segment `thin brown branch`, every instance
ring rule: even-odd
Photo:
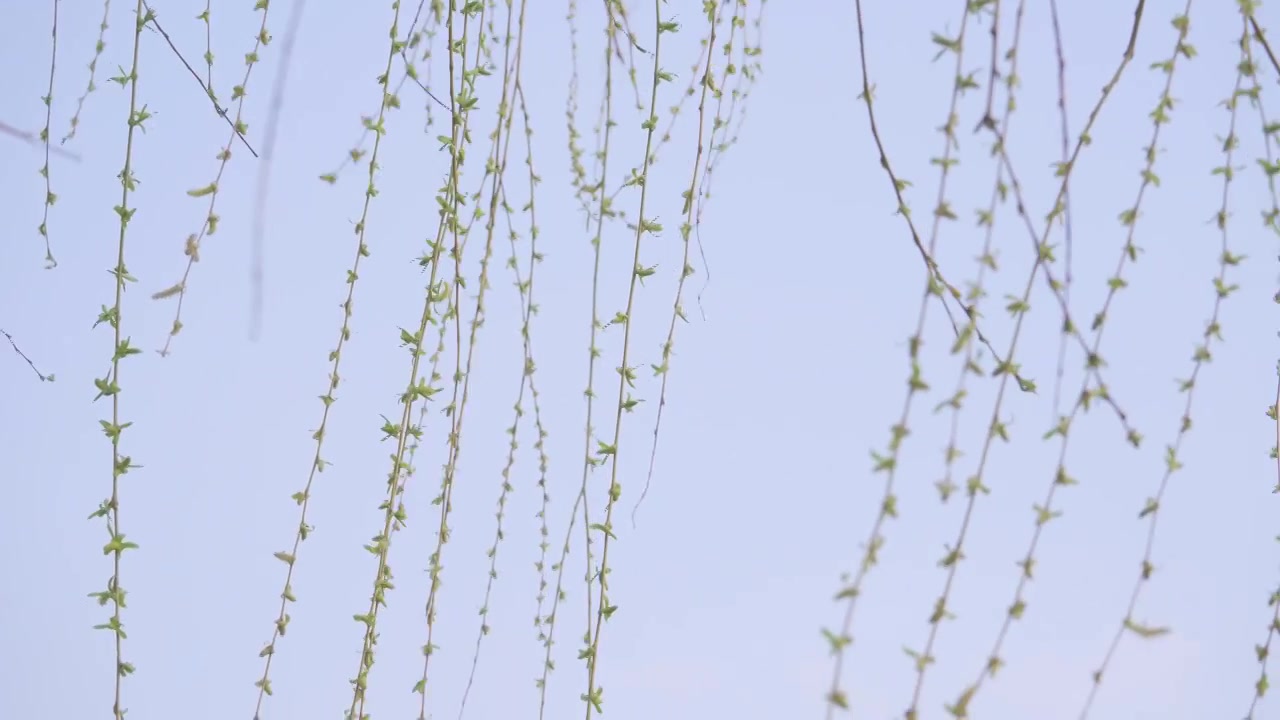
[[[51,382],[55,380],[52,374],[47,375],[40,371],[30,357],[26,355],[9,333],[0,328],[0,334],[6,338],[14,351],[22,358],[37,375],[42,382]]]
[[[1263,48],[1274,70],[1280,75],[1280,63],[1265,37],[1264,31],[1253,15],[1249,15],[1248,20],[1255,38]]]
[[[178,49],[166,31],[160,26],[153,10],[147,5],[147,10],[151,15],[150,24],[164,39],[174,53],[198,83],[212,104],[217,114],[225,120],[252,155],[257,158],[258,154],[228,114],[227,110],[219,105],[212,91],[205,82],[193,68]]]

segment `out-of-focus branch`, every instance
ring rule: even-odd
[[[19,139],[33,146],[38,146],[43,148],[45,142],[37,136],[37,134],[20,130],[0,121],[0,132]],[[52,153],[76,162],[81,160],[80,156],[76,153],[51,145],[48,150]]]

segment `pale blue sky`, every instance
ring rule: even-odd
[[[773,3],[766,13],[764,75],[752,94],[744,134],[720,166],[701,235],[713,274],[698,311],[699,272],[686,295],[654,484],[633,531],[627,516],[644,479],[658,385],[642,380],[644,403],[624,427],[619,541],[611,549],[614,614],[601,644],[607,718],[820,718],[832,666],[819,628],[839,623],[838,576],[858,561],[883,485],[868,469],[900,410],[922,278],[918,257],[894,209],[861,106],[852,2]],[[139,211],[128,238],[128,267],[141,282],[125,299],[124,331],[148,351],[126,364],[122,415],[135,423],[124,450],[143,466],[123,481],[123,529],[142,549],[125,556],[127,659],[138,665],[124,692],[131,719],[250,717],[284,568],[271,554],[290,545],[297,511],[289,496],[305,482],[361,199],[362,180],[350,170],[335,188],[318,182],[358,137],[360,116],[375,110],[390,3],[310,3],[302,24],[281,123],[267,222],[265,316],[261,340],[249,341],[250,230],[257,163],[237,146],[219,198],[220,231],[203,246],[172,357],[158,357],[174,306],[147,298],[181,276],[183,238],[198,229],[206,205],[183,191],[208,184],[227,128],[158,35],[145,34],[139,95],[154,115],[135,147]],[[0,324],[56,383],[42,385],[16,355],[0,348],[0,420],[6,500],[0,513],[0,693],[12,718],[81,718],[109,716],[112,654],[92,592],[110,575],[101,524],[84,519],[110,491],[108,453],[91,387],[111,356],[107,332],[88,328],[110,295],[127,95],[105,80],[127,61],[132,3],[116,2],[99,80],[72,148],[84,161],[54,160],[50,230],[60,267],[42,271],[40,149],[0,136]],[[1173,379],[1183,377],[1214,300],[1221,155],[1241,23],[1233,2],[1194,5],[1190,39],[1200,54],[1177,68],[1172,119],[1159,140],[1161,187],[1147,193],[1135,241],[1145,250],[1112,308],[1102,350],[1113,394],[1148,440],[1135,453],[1105,409],[1076,426],[1068,466],[1081,483],[1058,496],[1065,516],[1047,528],[1026,615],[1005,644],[1006,669],[974,701],[975,717],[1004,720],[1076,718],[1133,585],[1147,528],[1135,516],[1156,489],[1183,404]],[[1166,494],[1152,580],[1135,615],[1174,634],[1151,641],[1126,636],[1090,717],[1098,720],[1242,718],[1258,673],[1253,651],[1271,618],[1265,600],[1276,584],[1274,426],[1263,414],[1275,395],[1276,240],[1256,218],[1270,204],[1254,160],[1261,151],[1256,111],[1241,111],[1231,247],[1250,257],[1228,277],[1242,287],[1223,307],[1223,343],[1203,372],[1180,472]],[[366,605],[374,564],[361,547],[378,529],[388,446],[377,440],[407,371],[396,329],[418,319],[422,282],[416,264],[445,165],[410,89],[389,128],[340,389],[309,520],[317,529],[300,553],[290,634],[279,643],[267,719],[337,717],[348,704],[362,633],[350,617]],[[524,82],[534,117],[542,250],[535,341],[551,464],[552,538],[560,538],[580,473],[591,250],[569,188],[563,111],[569,71],[565,3],[537,3],[530,9]],[[1039,438],[1051,426],[1058,308],[1039,282],[1018,357],[1041,392],[1008,397],[1002,413],[1016,442],[995,446],[951,602],[958,619],[943,626],[921,708],[933,719],[980,670],[1011,596],[1037,504],[1051,481],[1058,444]],[[901,717],[915,677],[902,646],[921,647],[944,575],[935,563],[957,532],[963,507],[936,499],[949,416],[929,414],[956,382],[946,324],[933,308],[923,366],[936,391],[918,401],[899,476],[899,514],[859,609],[845,678],[858,719]],[[481,334],[446,557],[430,697],[433,717],[455,717],[470,665],[521,354],[504,237],[500,236],[488,321]],[[1147,68],[1173,48],[1172,3],[1149,3],[1135,61],[1102,116],[1074,176],[1075,312],[1087,325],[1126,237],[1115,216],[1132,203],[1163,75]],[[951,67],[932,59],[931,32],[955,34],[961,2],[867,3],[868,47],[883,136],[923,228],[933,207]],[[541,650],[535,635],[537,465],[526,423],[486,640],[468,718],[534,717]],[[392,546],[398,584],[386,611],[367,709],[377,718],[415,717],[434,496],[441,461],[441,416],[432,412],[432,442],[408,491],[412,522]],[[1011,148],[1037,224],[1047,209],[1058,146],[1055,58],[1047,2],[1027,8]],[[657,363],[679,265],[678,198],[691,166],[691,125],[683,126],[650,178],[663,235],[645,251],[661,271],[640,293],[634,358]],[[31,132],[43,126],[50,3],[0,5],[0,122]],[[1062,5],[1072,130],[1078,131],[1129,37],[1130,4],[1082,0]],[[970,220],[992,191],[986,137],[971,135],[986,93],[972,92],[961,107],[961,155],[949,200],[963,220],[945,226],[938,256],[954,281],[971,279],[982,239]],[[82,87],[101,9],[98,2],[62,1],[53,131],[60,138]],[[579,718],[586,673],[575,658],[582,631],[581,547],[575,549],[547,717]],[[1029,241],[1010,208],[996,226],[1002,271],[989,278],[986,330],[1003,350],[1011,327],[1000,306],[1026,282]],[[215,86],[225,98],[258,25],[249,0],[214,4]],[[598,7],[580,2],[582,125],[588,146],[602,75]],[[276,38],[250,81],[250,138],[260,140],[291,4],[276,0],[269,25]],[[203,53],[202,2],[155,0],[162,24],[193,62]],[[971,473],[996,384],[971,382],[960,472]],[[626,230],[606,234],[604,315],[612,315],[631,259]],[[701,14],[672,2],[667,11],[684,24],[665,65],[687,79]],[[640,160],[640,134],[623,86],[615,169]],[[974,28],[965,67],[986,82],[987,25]],[[617,345],[604,343],[602,408],[616,392]],[[650,7],[635,3],[631,17],[643,43],[652,36]],[[475,155],[483,155],[493,107],[483,103]],[[1072,352],[1064,387],[1079,388],[1079,353]],[[618,200],[634,216],[635,194]]]

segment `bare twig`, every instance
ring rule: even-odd
[[[1280,74],[1280,63],[1265,37],[1264,30],[1260,26],[1256,19],[1253,15],[1249,15],[1248,19],[1255,38],[1263,48],[1273,68]]]
[[[6,338],[13,349],[31,368],[37,375],[42,382],[53,382],[55,377],[51,374],[47,375],[41,372],[31,359],[23,352],[9,333],[0,328],[0,334]]]
[[[174,53],[195,79],[211,102],[217,114],[225,120],[248,150],[255,158],[259,157],[257,153],[252,146],[229,116],[227,110],[219,105],[212,91],[184,57],[165,30],[159,24],[152,9],[145,3],[148,11],[152,16],[149,24],[160,33]]]

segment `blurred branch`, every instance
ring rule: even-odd
[[[43,149],[44,141],[37,134],[20,130],[0,121],[0,131],[6,134],[19,139],[33,146],[39,146]],[[75,162],[79,162],[81,159],[77,153],[69,151],[53,145],[49,147],[51,153],[59,155]]]

